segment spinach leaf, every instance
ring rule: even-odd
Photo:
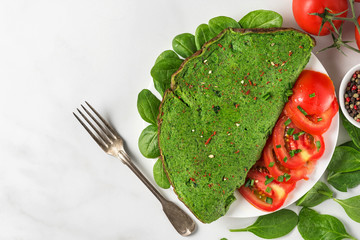
[[[330,199],[333,197],[333,193],[329,188],[324,182],[318,181],[308,192],[297,201],[296,205],[301,206],[309,207],[313,207],[328,199]]]
[[[336,147],[330,163],[328,167],[328,169],[332,172],[351,172],[355,171],[360,170],[360,152],[356,150],[353,148],[346,146],[339,146],[337,147]]]
[[[322,215],[314,210],[305,207],[301,209],[299,215],[298,230],[302,237],[306,240],[322,239],[323,240],[338,240],[346,238],[356,239],[350,235],[346,232],[345,228],[341,221],[334,217],[329,215]]]
[[[283,19],[281,15],[276,12],[268,10],[257,10],[250,12],[242,18],[239,22],[239,23],[242,27],[243,28],[264,28],[281,27],[283,22]]]
[[[137,105],[138,111],[143,120],[144,120],[149,123],[157,125],[157,117],[159,113],[160,100],[149,90],[148,89],[144,89],[138,94]]]
[[[351,124],[346,118],[340,110],[340,117],[342,121],[344,127],[348,133],[352,140],[355,145],[359,148],[360,148],[360,129]]]
[[[343,173],[329,172],[327,179],[328,183],[332,185],[335,188],[340,191],[345,192],[347,191],[347,189],[356,187],[357,186],[360,184],[360,171],[355,171],[353,172]]]
[[[200,47],[204,46],[202,45],[212,39],[215,35],[212,31],[211,33],[209,26],[206,24],[202,24],[198,26],[195,32],[195,43],[198,50],[202,48]]]
[[[151,75],[153,78],[155,89],[163,96],[165,91],[170,88],[171,82],[171,78],[172,74],[176,72],[180,66],[183,61],[184,60],[173,58],[167,58],[157,62],[151,70]]]
[[[257,236],[268,239],[277,238],[284,236],[290,232],[294,229],[298,222],[298,217],[296,213],[287,209],[283,209],[276,212],[266,215],[258,217],[254,224],[245,228],[241,229],[230,229],[231,232],[243,232],[248,231],[253,233]]]
[[[178,55],[172,50],[166,50],[162,52],[157,58],[155,62],[155,64],[162,60],[167,59],[180,59]]]
[[[155,163],[153,167],[153,171],[154,179],[158,186],[162,188],[166,189],[170,188],[170,184],[166,174],[164,170],[162,162],[160,158],[159,158]]]
[[[155,158],[160,156],[160,150],[159,152],[157,133],[157,126],[153,125],[149,125],[144,129],[140,135],[139,139],[138,144],[139,149],[143,156],[147,158]]]
[[[344,209],[348,216],[353,220],[360,223],[360,195],[346,199],[342,200],[338,199],[334,199],[334,201],[338,202]]]
[[[347,142],[346,142],[340,145],[341,146],[346,146],[351,147],[358,151],[360,151],[360,147],[358,147],[353,141],[349,141]]]
[[[176,36],[175,37],[172,42],[172,46],[174,51],[181,56],[185,58],[189,57],[190,56],[194,53],[196,52],[197,48],[196,49],[195,39],[194,35],[193,35],[189,33],[184,33]]]
[[[210,31],[214,33],[216,35],[218,35],[220,32],[229,27],[234,28],[239,28],[241,27],[239,23],[235,20],[229,17],[223,16],[220,16],[210,19],[208,23]]]

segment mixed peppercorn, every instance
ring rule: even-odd
[[[349,114],[355,121],[360,122],[360,71],[356,71],[352,76],[348,84],[347,85],[346,90],[344,95],[345,101],[345,107]]]

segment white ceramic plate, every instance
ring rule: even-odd
[[[336,114],[328,131],[323,135],[325,143],[326,148],[323,156],[317,162],[314,170],[307,181],[303,180],[297,182],[296,188],[289,194],[282,208],[284,208],[298,200],[302,196],[311,189],[313,185],[317,182],[325,171],[331,159],[334,150],[336,145],[339,129],[339,114]],[[258,209],[253,206],[246,201],[237,190],[234,196],[238,199],[233,202],[228,211],[225,217],[237,217],[241,218],[252,217],[268,214],[270,212],[265,212]],[[312,70],[320,72],[327,74],[326,70],[314,54],[312,54],[308,64],[305,69]],[[167,190],[163,191],[164,195],[170,200],[175,201],[179,201],[176,195],[171,188]],[[146,169],[150,172],[152,172],[153,163],[144,165]],[[152,81],[149,88],[153,93],[158,94],[153,85]]]

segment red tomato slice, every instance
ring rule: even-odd
[[[330,107],[324,112],[320,114],[316,114],[310,115],[306,113],[307,115],[297,106],[291,101],[290,101],[285,105],[284,112],[291,120],[295,125],[304,131],[310,134],[315,134],[319,135],[327,131],[331,124],[333,118],[338,111],[339,106],[336,97],[332,103]]]
[[[311,161],[306,162],[305,164],[298,169],[291,169],[287,168],[281,164],[282,163],[278,160],[274,151],[273,145],[271,141],[268,141],[264,149],[263,154],[263,158],[264,164],[267,168],[271,176],[272,176],[279,181],[281,180],[287,182],[295,182],[299,180],[303,179],[307,180],[308,179],[307,175],[311,173],[314,167],[314,163]]]
[[[324,141],[321,135],[312,135],[307,133],[303,131],[299,128],[284,114],[277,122],[273,131],[272,142],[274,151],[278,159],[283,166],[290,169],[298,169],[302,167],[309,161],[314,161],[320,158],[325,150],[325,146]]]
[[[304,109],[307,114],[311,115],[316,114],[320,114],[326,111],[331,105],[335,97],[335,91],[333,83],[331,79],[325,74],[319,72],[308,70],[304,70],[300,75],[297,80],[293,88],[293,94],[289,100],[295,104],[293,105],[299,106]]]
[[[243,197],[254,206],[259,209],[265,211],[274,211],[280,208],[283,204],[289,192],[293,190],[295,186],[295,183],[280,183],[275,180],[271,181],[270,183],[266,184],[267,178],[271,178],[266,169],[266,168],[259,166],[254,166],[249,172],[246,180],[246,184],[242,186],[239,190]]]

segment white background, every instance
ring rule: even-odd
[[[172,227],[163,213],[157,200],[133,174],[120,161],[105,155],[76,121],[72,114],[86,99],[111,121],[127,142],[127,148],[145,175],[152,179],[152,171],[144,170],[144,166],[153,164],[154,160],[145,159],[138,150],[137,139],[145,125],[136,111],[137,94],[144,88],[149,88],[151,81],[150,70],[156,58],[163,50],[170,49],[172,38],[179,33],[187,32],[194,33],[197,26],[215,16],[224,15],[238,20],[251,10],[262,9],[276,10],[284,17],[284,27],[298,27],[292,16],[291,0],[218,1],[213,0],[201,1],[184,0],[180,1],[69,0],[56,1],[46,0],[0,0],[0,114],[0,239],[11,240],[64,240],[183,239]],[[250,233],[230,233],[227,229],[244,227],[253,223],[256,218],[243,219],[224,217],[211,224],[202,224],[197,221],[197,232],[188,239],[260,239]],[[360,55],[345,49],[346,57],[334,49],[317,54],[337,88],[345,72],[360,61]],[[343,222],[348,232],[355,237],[360,238],[359,224],[351,220],[336,202],[329,200],[314,208],[321,213],[334,215]],[[331,43],[331,36],[317,37],[316,52]],[[341,199],[359,195],[360,187],[345,193],[336,192],[335,196]],[[343,37],[347,40],[354,40],[352,24],[345,24]],[[281,239],[302,239],[295,228],[291,233]],[[349,138],[341,126],[338,143],[345,142]],[[289,208],[298,212],[299,208],[293,205]],[[360,14],[360,4],[356,4],[357,13]]]

